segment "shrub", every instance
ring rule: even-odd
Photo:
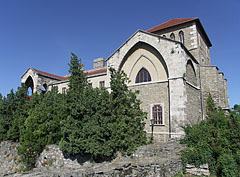
[[[219,176],[236,176],[236,177],[240,175],[239,169],[240,165],[239,161],[240,137],[239,128],[240,130],[240,116],[236,110],[231,111],[229,116],[224,114],[223,110],[216,108],[210,95],[207,101],[207,119],[195,125],[186,125],[184,128],[186,135],[181,141],[181,143],[186,144],[187,148],[182,152],[182,158],[183,166],[185,167],[187,163],[194,165],[198,167],[203,164],[209,164],[210,172]]]

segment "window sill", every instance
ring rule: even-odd
[[[165,126],[165,124],[150,124],[150,126]]]

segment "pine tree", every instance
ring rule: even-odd
[[[83,64],[81,63],[81,59],[79,59],[76,55],[72,53],[72,54],[69,66],[70,66],[69,73],[71,74],[69,80],[69,90],[67,91],[66,100],[66,106],[67,104],[65,111],[68,115],[65,119],[61,121],[61,125],[63,134],[63,138],[61,140],[59,145],[60,145],[61,150],[70,155],[82,154],[86,151],[82,145],[83,139],[84,136],[82,131],[81,131],[83,127],[83,123],[82,121],[84,117],[85,111],[86,110],[83,104],[82,105],[82,100],[88,98],[84,98],[83,91],[84,93],[84,89],[87,85],[87,82],[86,73],[84,73],[83,68]]]
[[[13,114],[16,110],[17,109],[17,105],[16,96],[12,88],[9,94],[8,94],[6,98],[3,99],[0,109],[0,141],[6,141],[7,139],[7,133],[8,131],[11,127],[12,123],[14,119]]]
[[[81,64],[81,59],[77,57],[74,53],[71,53],[71,59],[69,65],[70,67],[69,72],[71,75],[69,79],[69,92],[71,92],[78,93],[82,91],[85,86],[87,86],[87,82],[86,73],[84,73],[84,70],[82,62]]]
[[[10,140],[17,142],[19,142],[20,132],[20,131],[24,126],[24,122],[28,115],[28,111],[29,107],[28,108],[29,99],[27,96],[27,88],[24,83],[23,85],[22,83],[21,87],[18,87],[18,89],[15,95],[16,95],[16,101],[15,99],[16,105],[16,109],[13,113],[13,119],[11,123],[11,125],[7,133],[7,139]]]
[[[111,83],[110,81],[111,89],[110,99],[111,104],[110,108],[112,112],[111,121],[112,119],[112,132],[111,143],[115,152],[120,151],[124,153],[130,153],[134,151],[137,147],[146,144],[147,142],[146,132],[144,130],[145,125],[144,120],[146,117],[146,113],[141,110],[140,106],[141,102],[136,97],[139,92],[137,91],[134,92],[128,89],[127,84],[129,80],[126,75],[123,71],[117,71],[110,67],[111,79]]]
[[[24,123],[24,128],[21,133],[20,140],[20,145],[18,151],[21,156],[22,160],[28,169],[32,169],[35,165],[35,161],[37,157],[42,151],[45,146],[49,144],[57,144],[62,136],[60,124],[60,120],[64,118],[64,113],[62,110],[63,99],[63,95],[58,93],[57,88],[52,88],[52,90],[47,92],[43,95],[43,94],[37,95],[39,94],[33,94],[31,98],[32,103],[39,103],[32,107],[29,111],[29,115]]]

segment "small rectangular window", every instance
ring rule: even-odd
[[[105,81],[100,81],[99,83],[99,87],[105,87]]]
[[[152,106],[152,112],[151,116],[152,114],[151,120],[152,118],[152,123],[156,125],[161,125],[165,124],[163,122],[163,110],[161,105],[160,104],[156,104]]]
[[[66,87],[63,87],[62,90],[62,94],[66,94]]]

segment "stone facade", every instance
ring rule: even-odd
[[[108,69],[110,66],[118,70],[123,70],[131,80],[128,85],[129,89],[140,90],[138,97],[142,102],[142,109],[149,114],[145,121],[146,125],[145,130],[149,135],[153,133],[156,141],[166,141],[170,138],[178,138],[184,136],[182,126],[188,123],[193,124],[197,123],[205,118],[206,104],[206,100],[210,92],[217,106],[221,107],[227,111],[229,106],[227,86],[227,82],[222,72],[219,72],[217,66],[211,66],[209,49],[212,45],[199,19],[197,18],[190,18],[186,19],[174,19],[159,25],[146,31],[138,30],[107,59],[99,58],[95,60],[93,69],[86,71],[88,79],[93,88],[103,86],[110,89],[110,73]],[[54,86],[58,87],[61,93],[65,92],[68,87],[68,76],[64,77],[57,76],[31,68],[22,76],[22,82],[33,88],[33,92],[39,92],[39,88],[46,83],[48,91]],[[175,39],[171,38],[174,33]]]
[[[152,129],[153,127],[153,132],[156,141],[166,141],[169,137],[169,107],[168,94],[165,93],[168,93],[168,82],[158,82],[160,83],[156,83],[143,85],[129,86],[129,89],[135,90],[139,90],[140,92],[137,99],[144,100],[144,102],[142,102],[141,107],[145,113],[146,111],[148,115],[151,115],[151,105],[156,104],[161,104],[164,109],[163,112],[164,112],[163,117],[163,125],[156,125],[152,126],[150,119],[145,120],[145,129],[148,134],[152,134]]]

